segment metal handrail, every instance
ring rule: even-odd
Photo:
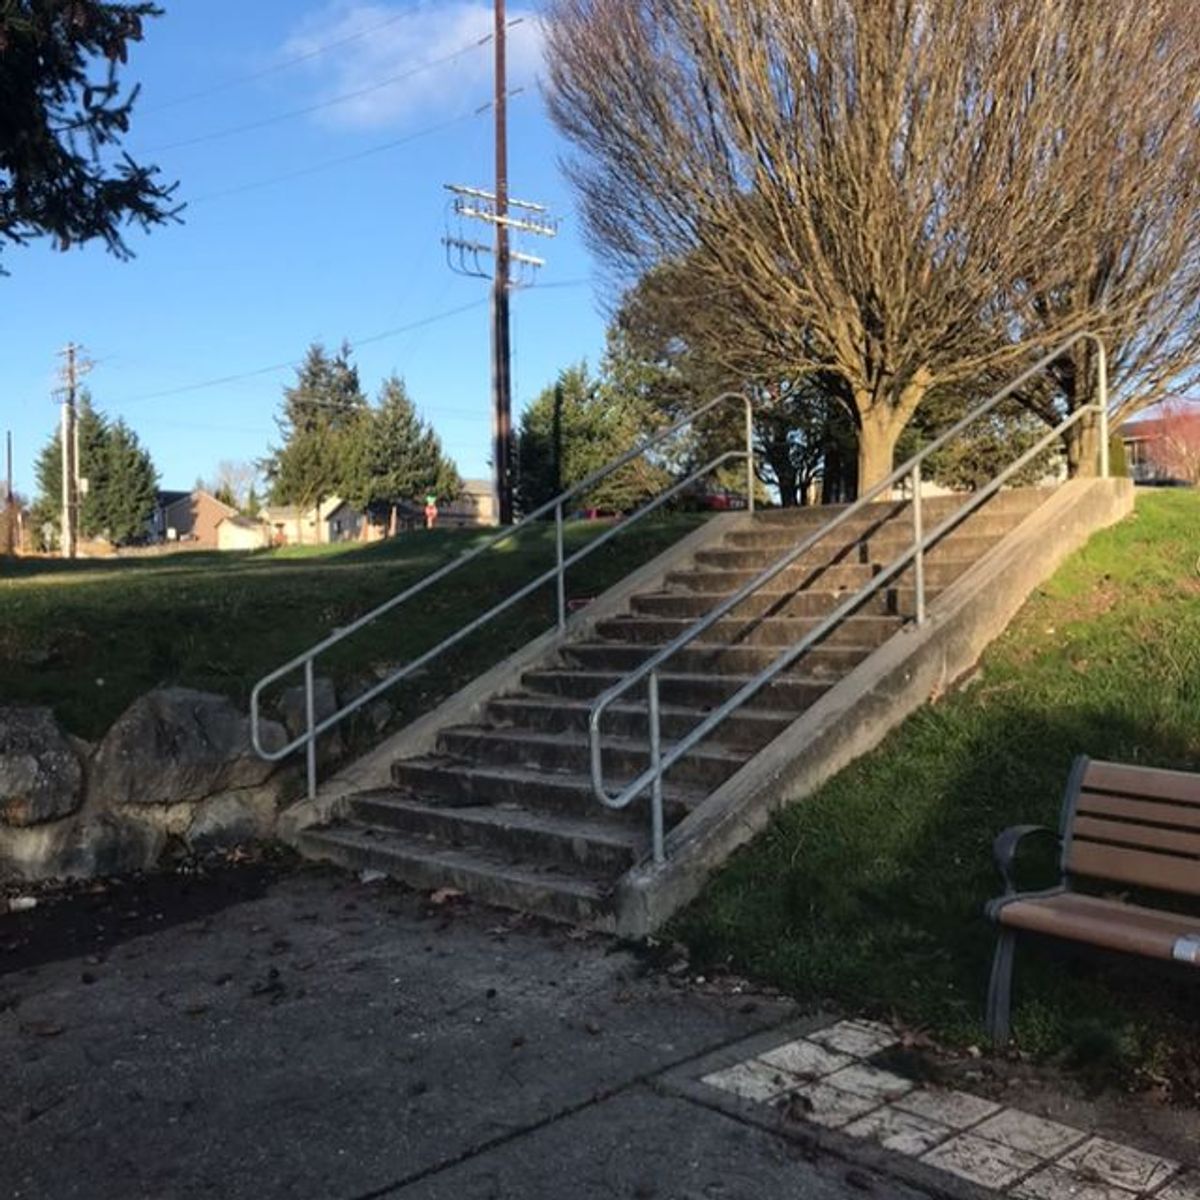
[[[277,762],[305,746],[308,797],[315,798],[317,785],[316,742],[320,735],[550,581],[556,580],[557,628],[562,635],[568,623],[565,583],[566,571],[647,514],[654,511],[691,484],[733,459],[746,461],[747,509],[753,513],[755,480],[752,406],[748,395],[738,392],[723,392],[542,505],[511,527],[506,527],[480,545],[428,575],[261,678],[250,694],[251,740],[256,753],[265,760]],[[520,588],[410,662],[402,666],[319,722],[315,712],[315,661],[323,653],[501,543],[509,540],[553,511],[555,523],[555,566]],[[568,557],[565,552],[564,511],[567,502],[687,428],[716,407],[736,399],[745,406],[745,449],[725,452],[690,473]],[[281,747],[269,748],[262,742],[261,703],[262,690],[300,668],[304,669],[305,721],[303,732]]]
[[[594,700],[588,719],[591,777],[596,797],[609,808],[623,808],[651,787],[652,853],[656,864],[665,861],[663,774],[722,722],[912,562],[914,566],[917,625],[925,623],[924,553],[991,497],[1011,477],[1084,416],[1095,411],[1099,417],[1101,477],[1109,475],[1107,361],[1104,342],[1087,330],[1072,336],[984,402],[848,506],[620,680]],[[662,749],[658,680],[659,667],[798,560],[804,553],[902,480],[912,481],[914,539],[912,545],[799,641],[787,649],[664,753]],[[928,534],[924,532],[921,490],[921,467],[926,459],[1084,339],[1097,347],[1097,402],[1077,409],[969,499],[963,507]],[[643,680],[647,680],[650,766],[614,796],[607,792],[603,774],[601,721],[609,706]]]

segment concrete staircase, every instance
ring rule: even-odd
[[[834,509],[762,512],[667,576],[663,589],[634,595],[625,613],[601,621],[581,640],[566,642],[549,660],[523,673],[520,689],[489,698],[480,723],[441,728],[434,752],[391,762],[391,787],[355,793],[342,807],[342,819],[299,834],[305,853],[355,868],[377,869],[420,888],[455,887],[481,900],[594,927],[613,928],[616,881],[648,856],[650,813],[643,798],[618,813],[602,806],[593,794],[588,768],[587,720],[591,703],[605,689],[828,520]],[[911,508],[906,502],[869,505],[671,661],[660,679],[664,739],[680,736],[911,544]],[[901,630],[914,614],[911,569],[897,577],[673,768],[665,782],[667,828],[691,812],[835,684]],[[929,552],[924,570],[930,602],[1034,510],[1051,493],[1027,489],[1001,492]],[[633,694],[612,708],[605,725],[605,771],[612,790],[648,765],[645,698]],[[962,497],[925,502],[926,529],[959,509]]]

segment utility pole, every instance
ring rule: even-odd
[[[487,221],[495,226],[492,246],[448,234],[443,238],[451,268],[462,274],[485,278],[489,275],[479,266],[481,255],[493,255],[491,314],[492,429],[494,485],[499,523],[506,526],[513,522],[511,342],[510,309],[514,265],[535,270],[545,264],[542,259],[513,250],[511,240],[514,231],[553,237],[558,228],[544,217],[545,206],[511,199],[509,194],[507,132],[507,20],[505,0],[494,0],[494,58],[495,182],[493,191],[456,185],[445,185],[455,195],[454,212],[460,217]],[[531,215],[513,219],[512,208]],[[452,251],[458,254],[458,267],[449,259]],[[466,264],[472,259],[473,269]]]
[[[507,105],[506,33],[506,0],[495,0],[494,48],[495,52],[494,82],[495,152],[495,263],[492,306],[493,448],[499,523],[510,526],[513,520],[513,498],[511,464],[511,342],[510,319],[510,247],[508,226]]]
[[[79,378],[90,369],[91,364],[78,358],[78,347],[72,342],[60,353],[66,360],[61,372],[63,403],[61,428],[62,478],[61,556],[71,560],[77,555],[79,507],[81,493],[79,439],[76,403]]]
[[[62,512],[60,546],[62,558],[74,559],[76,551],[76,532],[75,517],[76,513],[75,466],[77,441],[76,402],[77,373],[75,345],[71,343],[66,347],[65,388],[61,429],[62,473]]]

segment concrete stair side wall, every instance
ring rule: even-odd
[[[801,800],[859,756],[874,748],[886,734],[922,705],[946,691],[975,664],[985,647],[1005,629],[1030,593],[1094,533],[1126,517],[1134,506],[1132,481],[1130,479],[1068,481],[935,599],[924,627],[908,627],[888,641],[832,687],[785,730],[668,833],[666,863],[638,865],[618,882],[615,913],[617,933],[634,938],[646,936],[698,895],[709,875],[737,848],[763,829],[778,809]]]

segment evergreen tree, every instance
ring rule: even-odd
[[[517,444],[517,496],[519,508],[526,514],[614,460],[650,433],[660,418],[647,412],[639,395],[591,378],[585,362],[562,370],[556,383],[542,391],[521,415]],[[605,479],[572,503],[579,507],[590,506],[628,511],[666,486],[670,472],[658,459],[642,457]]]
[[[86,483],[79,510],[79,534],[85,538],[105,538],[120,546],[144,536],[154,505],[158,478],[148,452],[141,445],[135,433],[121,420],[111,424],[95,408],[87,391],[83,391],[78,406],[79,475]],[[61,431],[56,430],[41,452],[35,465],[38,493],[32,516],[35,531],[48,548],[56,544],[61,533],[62,477]]]
[[[257,492],[256,486],[251,483],[246,494],[245,500],[240,509],[243,515],[255,519],[258,517],[262,504]]]
[[[117,256],[129,257],[121,226],[134,222],[147,229],[176,216],[171,187],[157,182],[157,168],[140,166],[119,149],[129,130],[137,87],[123,94],[118,79],[118,67],[126,62],[129,42],[141,41],[144,21],[163,13],[153,2],[113,3],[89,0],[5,0],[0,11],[0,246],[47,235],[62,249],[98,238]]]
[[[348,344],[331,358],[320,344],[314,342],[297,374],[295,385],[285,389],[281,415],[277,419],[283,443],[261,464],[269,483],[272,502],[308,509],[335,494],[344,494],[350,480],[348,468],[361,419],[368,408],[356,368],[351,364]]]
[[[97,532],[117,545],[124,545],[144,537],[155,502],[157,486],[157,475],[148,452],[141,445],[136,435],[122,419],[109,426],[104,457],[106,476],[103,488],[96,497],[98,512],[95,518],[103,524]],[[88,501],[93,500],[94,493],[89,489]]]
[[[461,492],[462,484],[455,465],[445,454],[436,432],[421,419],[402,379],[392,374],[382,385],[376,406],[360,416],[350,440],[350,450],[347,456],[345,498],[362,510],[372,507],[396,505],[403,502],[419,502],[430,493],[444,501],[454,499]]]

